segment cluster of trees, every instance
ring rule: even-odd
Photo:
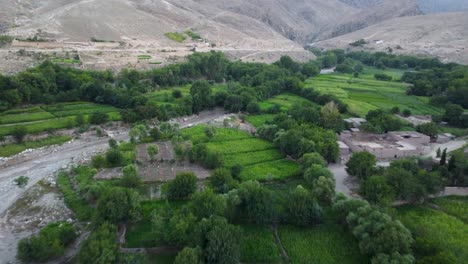
[[[377,207],[369,205],[367,202],[359,200],[350,200],[344,197],[337,197],[337,200],[332,208],[338,216],[338,220],[347,227],[358,241],[360,250],[363,255],[369,256],[372,263],[394,263],[409,264],[414,263],[415,259],[412,254],[411,247],[414,240],[410,231],[404,227],[402,223],[383,211]]]
[[[388,168],[377,167],[375,155],[366,152],[356,152],[346,164],[346,169],[349,174],[357,177],[361,180],[360,194],[372,204],[384,206],[390,205],[396,200],[401,200],[413,202],[423,202],[431,195],[437,194],[442,190],[443,182],[441,173],[436,170],[430,172],[420,166],[419,162],[414,159],[406,159],[393,161]]]
[[[402,126],[402,121],[390,113],[385,111],[381,109],[375,110],[370,110],[366,116],[367,123],[362,125],[362,129],[368,132],[375,133],[380,133],[378,134],[386,133],[390,131],[398,131]]]
[[[17,257],[24,262],[44,262],[63,255],[66,247],[72,243],[78,236],[75,228],[72,224],[64,222],[53,222],[41,229],[38,235],[34,235],[30,237],[22,239],[18,242]]]

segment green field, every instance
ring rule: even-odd
[[[273,180],[284,179],[296,175],[299,168],[296,162],[283,159],[286,157],[271,143],[266,141],[252,136],[246,132],[234,129],[222,128],[217,128],[215,136],[210,141],[206,136],[204,132],[204,126],[196,126],[191,128],[185,129],[180,132],[183,137],[190,138],[194,144],[206,143],[208,149],[220,153],[224,158],[224,166],[229,168],[235,165],[240,165],[244,167],[241,176],[242,180]]]
[[[251,123],[251,124],[257,128],[265,124],[266,122],[271,121],[273,120],[275,115],[271,114],[262,114],[260,115],[250,115],[246,117],[247,122]]]
[[[312,88],[321,93],[335,95],[347,104],[351,113],[361,116],[365,116],[369,110],[384,109],[388,110],[396,106],[402,110],[407,109],[411,110],[413,114],[442,114],[442,109],[428,104],[428,98],[424,97],[408,96],[406,93],[408,87],[405,83],[380,81],[365,77],[354,78],[350,75],[344,74],[331,74],[329,75],[321,75],[317,77],[311,78],[306,81],[306,88]]]
[[[172,40],[173,40],[180,43],[184,42],[186,38],[183,34],[176,32],[167,32],[169,33],[165,33],[165,36]]]
[[[325,224],[312,228],[301,228],[286,226],[279,227],[279,235],[282,243],[293,264],[319,263],[320,264],[332,264],[336,263],[345,264],[359,264],[366,263],[365,257],[360,254],[359,248],[355,239],[350,233],[340,226],[332,224]]]
[[[75,121],[77,115],[83,115],[86,121],[89,115],[95,112],[107,113],[110,121],[117,121],[121,119],[118,109],[110,106],[90,103],[78,102],[72,103],[62,103],[44,106],[9,110],[0,114],[0,136],[10,135],[15,128],[16,127],[25,127],[30,135],[51,130],[70,128],[76,126]]]
[[[405,206],[398,209],[399,218],[406,227],[413,233],[413,237],[418,241],[424,241],[423,243],[431,253],[437,254],[435,249],[451,254],[456,260],[455,264],[458,263],[460,264],[465,263],[468,258],[468,225],[458,218],[443,212],[443,211],[431,209],[423,206]],[[458,209],[448,209],[456,212],[455,215],[461,211]],[[445,205],[445,208],[454,208],[452,202],[450,206]],[[466,205],[464,205],[465,209],[466,211]]]
[[[281,259],[280,255],[280,251],[277,246],[273,235],[272,230],[265,227],[249,226],[242,226],[243,232],[243,240],[241,246],[241,258],[242,262],[247,263],[279,263]]]
[[[289,93],[285,93],[278,95],[262,102],[260,103],[260,107],[262,111],[266,111],[267,110],[271,107],[275,105],[279,106],[281,111],[285,112],[295,104],[307,103],[312,104],[314,104],[312,102],[302,97]]]
[[[434,204],[440,207],[442,211],[443,211],[448,214],[456,217],[468,224],[468,197],[454,196],[450,196],[452,197],[448,197],[436,198],[431,201]]]
[[[9,157],[17,154],[22,152],[27,149],[34,149],[43,147],[48,146],[62,144],[66,142],[71,140],[71,137],[67,136],[53,136],[41,140],[33,141],[27,141],[20,144],[11,144],[0,146],[0,157]]]

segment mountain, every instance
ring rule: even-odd
[[[327,40],[314,43],[314,46],[325,48],[343,48],[353,50],[386,51],[391,50],[396,53],[425,55],[438,57],[445,61],[450,61],[468,64],[468,12],[461,12],[457,13],[445,13],[396,18],[385,21],[358,31]],[[358,48],[353,48],[348,44],[361,39],[367,40],[368,44]]]
[[[422,12],[426,14],[434,13],[449,12],[457,12],[464,11],[468,10],[468,1],[466,0],[418,0],[418,4]]]

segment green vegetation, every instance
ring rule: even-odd
[[[242,226],[243,232],[243,236],[241,252],[241,258],[242,262],[249,263],[279,263],[281,259],[280,256],[280,252],[277,246],[273,235],[273,231],[269,229],[264,227],[252,226]]]
[[[324,224],[316,227],[304,229],[290,226],[283,226],[279,228],[279,236],[284,247],[289,256],[292,263],[330,263],[357,264],[366,263],[365,258],[359,251],[355,238],[342,227],[334,224]]]
[[[85,199],[81,197],[79,191],[74,189],[69,175],[64,172],[60,172],[58,176],[57,183],[59,188],[63,194],[65,202],[70,209],[75,213],[77,218],[81,221],[86,221],[91,220],[95,212],[93,207],[87,203]]]
[[[78,125],[76,121],[77,116],[83,116],[86,123],[90,116],[96,113],[106,114],[108,117],[108,121],[119,121],[121,117],[117,109],[111,106],[80,102],[75,102],[71,103],[60,103],[38,107],[15,109],[8,110],[0,114],[0,136],[11,135],[16,127],[26,128],[28,134],[36,134],[42,132],[68,128],[72,128]]]
[[[41,140],[33,141],[29,141],[23,142],[20,144],[12,144],[4,145],[0,146],[0,157],[9,157],[17,154],[22,152],[27,149],[34,149],[53,145],[62,144],[71,140],[71,137],[67,136],[52,136]]]
[[[197,33],[192,30],[188,30],[184,32],[186,33],[185,34],[192,38],[192,40],[199,40],[203,38]]]
[[[257,128],[265,124],[266,122],[271,121],[273,120],[274,116],[273,114],[263,114],[261,115],[250,115],[246,117],[247,122],[251,123],[253,125]]]
[[[139,55],[137,56],[138,60],[148,60],[152,58],[152,56],[150,55]]]
[[[56,58],[52,59],[53,64],[54,63],[69,64],[80,64],[81,62],[81,61],[77,59],[63,58]]]
[[[440,207],[440,210],[465,222],[465,224],[468,224],[468,199],[467,197],[457,196],[452,196],[450,197],[435,198],[430,202]]]
[[[437,107],[429,105],[427,97],[407,96],[408,85],[401,83],[375,80],[368,78],[364,78],[362,73],[359,78],[355,78],[348,74],[331,74],[312,78],[306,81],[306,87],[310,87],[319,92],[336,96],[346,103],[350,112],[363,117],[371,110],[382,109],[389,110],[397,105],[401,110],[407,108],[411,110],[413,114],[441,114],[443,110]]]
[[[279,180],[288,178],[297,175],[299,170],[297,163],[289,160],[276,160],[278,161],[267,162],[245,167],[241,174],[241,179],[245,181],[250,180]]]
[[[399,219],[409,228],[415,237],[416,241],[414,246],[415,250],[415,255],[422,259],[430,259],[439,256],[445,256],[442,258],[452,263],[456,263],[463,264],[468,258],[468,241],[465,239],[468,232],[468,225],[461,220],[453,216],[447,214],[441,211],[430,209],[423,206],[404,206],[398,210]]]
[[[279,106],[281,111],[287,112],[293,105],[298,104],[305,103],[312,104],[312,102],[308,100],[303,97],[290,93],[284,93],[279,95],[278,95],[260,103],[260,107],[262,111],[266,111],[270,108],[275,105]]]
[[[13,37],[6,35],[0,35],[0,48],[4,47],[10,44],[11,44],[14,39]]]
[[[172,40],[180,43],[184,42],[186,38],[183,34],[176,32],[167,32],[169,33],[165,33],[165,36]]]

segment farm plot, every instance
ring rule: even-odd
[[[0,114],[0,136],[4,136],[12,134],[16,127],[24,127],[29,134],[35,134],[51,130],[70,128],[76,126],[75,121],[77,115],[83,115],[86,121],[89,115],[95,112],[107,113],[110,121],[117,121],[121,119],[118,109],[110,106],[94,104],[93,103],[75,102],[73,103],[62,103],[51,105],[20,109],[13,109]]]
[[[284,93],[279,95],[278,95],[260,103],[260,107],[262,111],[266,111],[267,110],[271,107],[275,105],[279,106],[281,111],[287,112],[289,108],[291,108],[294,104],[298,104],[303,103],[313,104],[312,102],[302,97],[289,93]]]
[[[263,227],[251,226],[242,226],[243,232],[243,238],[241,248],[241,259],[243,263],[279,263],[281,259],[280,256],[280,252],[274,238],[272,231],[267,228]]]
[[[443,211],[452,216],[454,216],[458,218],[468,224],[468,197],[454,196],[452,197],[446,197],[436,198],[431,201],[434,204],[440,207],[442,211]]]
[[[306,87],[311,88],[321,93],[335,95],[348,105],[351,113],[361,116],[365,116],[369,110],[380,109],[390,109],[397,106],[401,109],[407,109],[411,110],[413,114],[440,114],[442,110],[440,108],[429,105],[426,97],[408,96],[406,93],[408,87],[405,83],[396,82],[380,81],[369,78],[354,78],[350,75],[342,74],[333,74],[329,75],[323,75],[306,80]]]
[[[418,241],[424,241],[424,244],[419,244],[426,250],[430,250],[431,253],[437,254],[437,251],[452,255],[454,258],[454,263],[464,264],[468,258],[468,240],[466,239],[468,236],[468,225],[458,218],[445,213],[441,211],[432,209],[422,206],[405,206],[398,209],[398,215],[403,224],[413,233],[414,238]]]
[[[163,182],[174,179],[179,172],[194,172],[199,179],[206,179],[211,175],[210,171],[196,164],[191,163],[188,161],[175,161],[175,158],[173,150],[173,146],[171,142],[167,141],[168,142],[160,142],[154,143],[159,147],[159,152],[153,161],[151,161],[147,152],[147,146],[150,144],[143,144],[138,146],[137,153],[138,166],[140,174],[145,182]]]
[[[355,238],[348,232],[343,229],[343,227],[332,224],[326,224],[316,227],[307,229],[287,226],[281,226],[279,229],[279,235],[282,243],[293,264],[320,263],[361,264],[366,262],[365,257],[361,255]]]
[[[298,171],[298,166],[295,161],[285,160],[285,156],[271,143],[252,136],[246,132],[234,129],[221,128],[217,128],[215,135],[210,141],[204,132],[204,126],[198,126],[182,130],[181,135],[187,138],[191,138],[193,145],[205,143],[209,151],[214,151],[224,157],[224,167],[230,168],[236,165],[241,165],[243,170],[240,176],[242,180],[271,180],[284,179],[296,175]]]

